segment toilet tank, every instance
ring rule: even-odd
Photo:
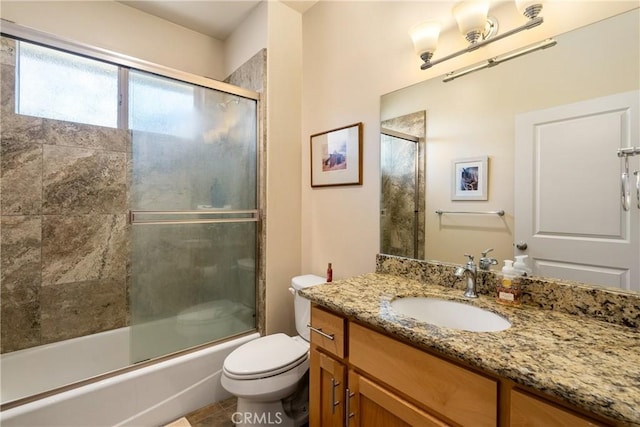
[[[294,305],[296,329],[299,335],[308,342],[309,340],[309,330],[307,325],[310,321],[310,301],[304,298],[298,294],[298,290],[311,286],[327,283],[325,279],[326,278],[310,274],[293,277],[291,283],[292,287],[290,289],[294,296]]]

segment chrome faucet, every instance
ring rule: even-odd
[[[493,251],[493,248],[489,248],[482,252],[481,258],[479,260],[479,269],[485,271],[489,271],[492,264],[493,265],[497,265],[498,263],[497,259],[493,258],[487,257],[487,254],[492,251]]]
[[[466,277],[466,290],[464,296],[468,298],[477,298],[478,296],[476,290],[477,267],[474,263],[474,256],[467,254],[464,256],[468,257],[468,261],[465,266],[456,268],[455,275],[458,277]]]

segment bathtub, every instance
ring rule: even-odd
[[[162,425],[192,411],[231,396],[221,387],[220,378],[223,361],[228,354],[240,345],[258,337],[258,333],[252,333],[237,338],[135,369],[125,370],[121,373],[5,410],[0,413],[0,424],[4,427],[71,426],[153,426]],[[18,352],[3,355],[1,368],[3,393],[3,402],[42,391],[42,385],[36,382],[45,382],[44,387],[49,388],[86,378],[127,365],[129,354],[122,354],[115,350],[128,347],[129,327],[115,330]]]

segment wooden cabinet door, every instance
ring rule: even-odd
[[[346,367],[340,362],[318,351],[316,348],[312,347],[310,353],[310,385],[309,396],[310,402],[309,425],[313,427],[344,427],[344,400],[346,385]]]
[[[511,390],[510,418],[510,427],[563,427],[567,426],[576,427],[601,426],[606,425],[573,413],[533,396],[524,393],[517,390]]]
[[[419,408],[395,395],[372,381],[350,370],[348,384],[348,401],[346,407],[349,419],[348,427],[409,427],[413,426],[430,427],[443,427],[448,425]]]

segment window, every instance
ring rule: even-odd
[[[119,66],[27,42],[19,41],[18,45],[16,87],[16,110],[18,114],[114,128],[126,126],[130,129],[172,135],[187,138],[192,137],[198,128],[195,100],[197,90],[194,85],[136,70],[129,70],[127,82],[119,82]],[[128,98],[119,106],[119,84],[128,84]],[[128,124],[118,122],[120,107],[128,117]]]
[[[195,120],[198,116],[195,104],[195,89],[193,85],[139,71],[131,70],[129,74],[129,128],[140,131],[148,131],[188,138],[199,129]]]
[[[18,42],[18,71],[16,81],[16,111],[20,114],[109,127],[118,127],[118,67],[113,65],[25,42]]]

